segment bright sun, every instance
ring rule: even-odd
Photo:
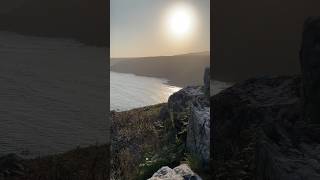
[[[195,19],[192,9],[187,4],[183,4],[179,3],[172,7],[168,12],[167,19],[166,17],[167,26],[168,30],[173,37],[178,38],[185,38],[190,34],[193,29],[194,25],[194,17]]]

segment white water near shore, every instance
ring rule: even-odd
[[[169,96],[175,92],[181,89],[180,87],[172,86],[166,84],[167,81],[163,79],[140,76],[137,76],[133,74],[129,74],[113,72],[111,70],[110,75],[110,110],[122,111],[140,107],[157,104],[160,103],[167,102]]]

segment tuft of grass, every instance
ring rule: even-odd
[[[184,163],[188,164],[191,169],[196,172],[202,171],[204,169],[201,159],[195,155],[188,153],[185,154]]]
[[[152,153],[151,152],[147,152],[144,157],[144,161],[140,163],[139,168],[139,173],[137,179],[140,180],[144,180],[149,178],[159,169],[164,166],[174,167],[180,164],[180,162],[184,155],[185,149],[183,144],[170,144],[168,145],[163,147],[162,149]]]
[[[125,180],[138,179],[141,166],[138,165],[145,163],[146,158],[150,158],[149,154],[154,154],[155,149],[160,149],[165,135],[163,133],[166,127],[163,120],[159,119],[159,115],[160,111],[165,104],[156,105],[142,108],[139,108],[122,112],[115,112],[112,117],[112,136],[113,138],[111,146],[112,146],[112,177],[116,179],[127,179]]]
[[[234,179],[249,180],[254,179],[255,163],[255,152],[256,140],[257,136],[255,131],[251,129],[247,130],[244,130],[240,132],[239,140],[238,138],[237,143],[239,144],[228,144],[228,149],[232,149],[232,156],[226,156],[224,151],[219,151],[219,153],[215,153],[216,157],[214,160],[213,158],[212,167],[213,172],[212,177],[214,179],[221,180],[230,179]]]

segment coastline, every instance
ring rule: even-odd
[[[110,65],[110,70],[114,72],[133,74],[140,76],[150,77],[164,79],[168,80],[167,84],[171,86],[184,87],[192,85],[199,85],[203,84],[203,69],[210,65],[210,52],[202,52],[200,53],[195,53],[178,55],[170,56],[146,57],[136,58],[111,58]]]
[[[130,73],[131,74],[125,73],[121,73],[110,71],[110,110],[114,110],[118,112],[129,110],[136,108],[154,105],[167,102],[168,97],[182,88],[172,85],[168,85],[167,80],[158,78],[152,77],[141,76]]]

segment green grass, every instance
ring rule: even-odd
[[[180,162],[183,158],[184,152],[185,150],[184,145],[180,144],[170,144],[168,145],[163,147],[162,149],[152,153],[149,152],[145,154],[144,159],[144,161],[140,163],[139,168],[139,173],[137,179],[140,180],[144,180],[151,177],[157,170],[164,166],[174,167],[180,164]]]

